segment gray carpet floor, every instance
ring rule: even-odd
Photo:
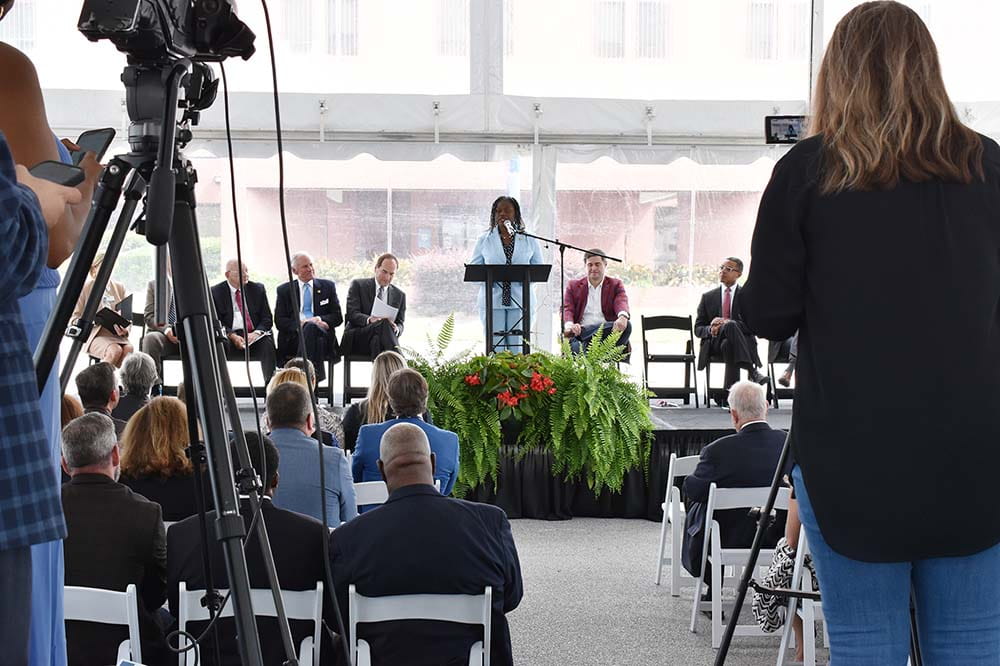
[[[654,562],[659,536],[659,524],[643,520],[576,518],[562,522],[515,520],[510,522],[520,557],[524,581],[524,597],[519,607],[508,615],[516,663],[533,666],[640,665],[705,665],[714,663],[716,651],[711,647],[709,618],[699,615],[698,634],[688,632],[693,586],[688,578],[680,597],[670,597],[666,568],[661,586],[653,584]],[[759,666],[775,664],[780,636],[770,637],[736,637],[726,663],[731,666]],[[826,651],[821,649],[819,663],[827,663]],[[748,605],[740,618],[750,618]]]

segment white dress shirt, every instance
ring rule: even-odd
[[[230,288],[233,317],[231,328],[233,330],[245,330],[246,326],[243,317],[243,315],[238,306],[236,298],[237,289],[230,284],[229,283]],[[243,299],[245,307],[246,305],[246,297],[244,291]]]
[[[603,313],[601,301],[602,291],[604,282],[603,280],[595,287],[588,280],[588,293],[587,304],[583,313],[580,324],[584,327],[595,325],[603,325],[606,321]]]

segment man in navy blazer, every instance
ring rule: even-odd
[[[749,381],[739,381],[731,387],[729,395],[730,413],[737,433],[717,440],[703,449],[696,470],[684,480],[683,491],[689,500],[682,545],[682,563],[694,577],[700,574],[702,550],[705,536],[705,514],[710,484],[715,483],[718,488],[743,488],[771,486],[786,436],[785,432],[773,429],[767,424],[767,401],[764,387]],[[722,547],[749,547],[752,543],[756,528],[756,521],[744,508],[715,512],[714,519],[720,524]],[[768,543],[773,545],[784,530],[784,512],[779,512],[779,519],[772,526]]]
[[[587,276],[570,281],[565,288],[563,316],[565,336],[569,338],[572,351],[578,353],[585,349],[599,330],[604,338],[616,331],[621,333],[617,344],[626,349],[631,332],[628,298],[622,281],[606,276],[607,261],[602,250],[592,249],[584,254]]]
[[[384,433],[391,427],[399,423],[410,423],[420,428],[425,434],[436,460],[434,478],[440,482],[440,492],[444,495],[450,494],[457,478],[459,469],[459,442],[457,434],[436,427],[423,421],[421,416],[426,410],[428,391],[427,382],[418,371],[408,368],[404,368],[392,373],[388,385],[388,393],[390,408],[397,418],[378,424],[363,425],[360,429],[352,461],[353,478],[355,482],[382,480],[378,465],[379,449]]]
[[[344,321],[334,282],[316,277],[311,255],[299,251],[292,258],[291,268],[297,279],[290,283],[283,283],[277,287],[275,311],[275,324],[278,330],[278,362],[282,365],[291,358],[299,356],[299,342],[298,323],[301,319],[306,355],[315,365],[317,382],[325,379],[327,359],[340,360],[340,350],[334,329]]]
[[[498,507],[445,497],[433,487],[435,458],[423,430],[411,423],[397,423],[387,430],[381,441],[379,466],[390,494],[386,503],[334,530],[329,539],[335,590],[345,624],[349,627],[348,586],[354,583],[360,595],[371,597],[416,594],[482,594],[486,586],[492,587],[491,654],[492,666],[512,664],[510,636],[505,614],[517,607],[524,593],[519,561],[507,516]],[[415,666],[468,665],[471,644],[482,639],[482,630],[476,626],[428,621],[396,621],[359,625],[358,635],[370,644],[373,663]]]
[[[226,263],[225,280],[213,286],[211,292],[217,316],[225,329],[227,336],[225,347],[227,358],[240,359],[244,357],[244,349],[249,345],[251,358],[260,362],[265,381],[269,382],[275,371],[275,350],[271,334],[273,319],[264,284],[249,281],[248,267],[244,263],[240,272],[237,259],[231,259]]]
[[[342,353],[367,355],[373,359],[384,350],[399,351],[398,337],[402,335],[406,309],[406,293],[391,283],[399,266],[397,258],[389,252],[377,257],[373,277],[353,280],[348,291],[346,310],[346,323],[341,346]],[[372,314],[376,299],[398,310],[392,321],[385,317],[373,317]]]

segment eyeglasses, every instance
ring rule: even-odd
[[[737,268],[724,265],[720,265],[722,266],[719,266],[719,270],[723,272],[740,272],[740,269]]]

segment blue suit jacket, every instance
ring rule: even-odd
[[[398,418],[378,424],[363,425],[360,429],[352,461],[353,479],[357,482],[383,480],[376,463],[379,458],[379,448],[382,436],[390,427],[399,423],[411,423],[421,428],[427,436],[432,451],[436,458],[435,479],[440,481],[442,495],[449,495],[457,478],[459,465],[459,442],[456,434],[429,424],[418,418]]]
[[[334,527],[357,516],[354,488],[345,454],[341,449],[324,445],[325,487],[321,493],[318,461],[319,453],[316,441],[298,430],[290,428],[274,428],[269,435],[279,451],[279,468],[280,484],[273,499],[275,506],[322,520],[322,502],[325,497],[328,524]]]

